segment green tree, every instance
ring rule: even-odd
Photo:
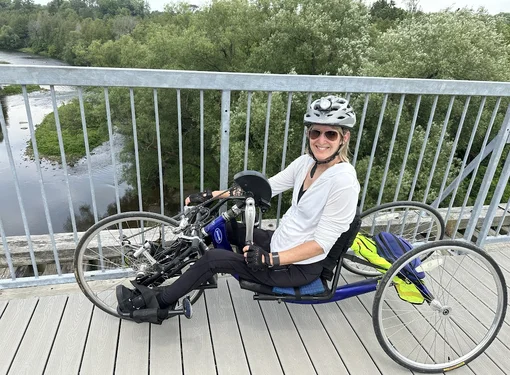
[[[370,14],[372,21],[378,29],[384,31],[393,26],[399,21],[406,17],[406,13],[402,8],[397,7],[394,0],[386,1],[388,0],[376,0],[370,8]]]
[[[377,39],[362,70],[362,74],[368,76],[424,78],[467,80],[506,81],[510,78],[510,48],[497,28],[497,19],[484,13],[475,13],[463,10],[458,12],[445,12],[430,14],[423,14],[403,20],[397,27],[388,30]],[[495,98],[487,98],[485,105],[487,109],[481,119],[473,147],[467,149],[468,141],[474,125],[482,98],[472,98],[467,113],[460,136],[458,147],[450,174],[450,179],[454,177],[458,169],[459,161],[464,159],[468,151],[467,160],[472,160],[478,153],[490,122],[490,115],[495,103]],[[442,142],[449,147],[457,135],[465,103],[467,98],[457,97],[454,101],[446,133],[442,139],[431,140],[426,152]],[[440,133],[447,114],[450,98],[442,97],[437,104],[430,136],[435,137]],[[434,97],[423,96],[417,122],[418,135],[427,129]],[[374,114],[367,114],[366,140],[374,139],[381,99],[374,101]],[[403,110],[403,133],[408,135],[411,121],[415,106],[415,101],[408,97]],[[390,145],[392,127],[384,126],[377,145]],[[441,155],[436,166],[437,176],[442,176],[441,171],[445,171],[449,155]],[[428,197],[430,202],[438,192],[443,178],[435,178]],[[362,170],[363,161],[369,151],[362,146],[360,153],[360,166],[356,166],[358,171]],[[425,155],[422,171],[431,170],[427,164],[435,156]],[[407,145],[407,141],[403,139],[395,143],[397,152]],[[413,146],[410,158],[411,164],[421,146]],[[396,107],[398,98],[390,98],[388,106]],[[424,189],[418,183],[417,196],[422,198]],[[383,123],[395,122],[395,116],[388,116]],[[501,121],[503,113],[499,113],[497,121]],[[378,152],[385,152],[378,146]],[[377,178],[373,181],[377,186]]]
[[[0,49],[4,49],[8,50],[15,49],[20,47],[20,43],[21,41],[19,37],[10,26],[5,25],[0,28]]]
[[[284,73],[295,72],[299,74],[311,74],[356,75],[364,59],[367,48],[370,42],[369,29],[369,12],[363,4],[349,0],[334,0],[327,2],[316,0],[302,2],[291,0],[273,2],[271,15],[265,23],[263,28],[264,32],[262,41],[254,46],[249,61],[249,65],[253,71],[264,71],[274,73]]]

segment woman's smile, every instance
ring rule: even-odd
[[[321,154],[328,154],[330,153],[331,147],[329,146],[325,146],[315,145],[315,149]],[[326,155],[328,156],[330,155]]]

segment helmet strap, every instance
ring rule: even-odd
[[[312,168],[310,172],[310,178],[314,178],[313,177],[319,164],[326,164],[330,162],[335,159],[337,155],[339,155],[341,147],[344,146],[342,142],[336,152],[325,160],[319,161],[316,158],[311,149],[310,145],[308,145],[311,154],[313,159],[315,160],[315,163]]]

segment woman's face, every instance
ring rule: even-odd
[[[339,131],[338,127],[334,127],[325,125],[312,125],[308,131],[308,136],[310,144],[310,147],[316,159],[320,161],[326,159],[338,151],[340,145],[343,141],[342,136]]]

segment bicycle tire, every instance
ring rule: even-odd
[[[94,305],[109,314],[118,317],[115,290],[116,286],[122,284],[128,287],[132,288],[130,281],[136,278],[137,272],[145,272],[151,269],[150,263],[143,255],[136,259],[129,255],[129,250],[134,251],[140,248],[146,240],[155,241],[158,233],[164,233],[164,246],[157,247],[153,255],[157,258],[164,251],[172,255],[167,244],[171,244],[172,235],[171,229],[176,227],[176,221],[159,214],[144,212],[127,212],[110,216],[100,221],[88,229],[80,240],[74,255],[74,273],[81,290]],[[194,290],[189,294],[191,303],[195,303],[199,299],[203,292],[202,290]],[[204,251],[200,250],[189,259],[191,264],[202,255]],[[168,285],[177,278],[173,278],[150,287]],[[180,300],[176,307],[182,306]]]
[[[432,373],[449,371],[465,365],[481,354],[495,339],[504,321],[508,299],[505,279],[499,266],[485,251],[470,243],[450,240],[426,243],[414,249],[397,260],[380,281],[374,300],[372,315],[375,334],[384,351],[397,363],[416,372]],[[396,291],[395,282],[403,279],[409,282],[410,278],[419,275],[418,271],[423,272],[422,284],[431,296],[429,301],[425,300],[422,304],[412,304],[403,300]],[[410,266],[413,261],[426,255],[426,259],[407,277],[400,271]]]
[[[439,212],[431,206],[420,202],[408,201],[397,201],[380,205],[367,210],[361,213],[362,224],[361,225],[360,234],[371,237],[382,231],[387,231],[399,235],[407,240],[412,244],[417,246],[422,243],[444,239],[445,229],[445,225],[444,220]],[[362,276],[371,277],[381,276],[379,271],[372,267],[343,259],[342,265],[349,271]],[[347,250],[351,254],[357,256],[352,250]]]

